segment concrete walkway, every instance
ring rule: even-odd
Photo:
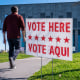
[[[27,80],[28,76],[29,77],[39,70],[40,70],[41,66],[41,58],[35,57],[30,58],[24,59],[16,60],[16,69],[11,69],[13,70],[9,69],[9,63],[8,62],[2,63],[0,63],[0,80]],[[42,62],[43,60],[42,64],[45,65],[52,59],[42,58]]]

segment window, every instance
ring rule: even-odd
[[[59,16],[59,18],[63,18],[63,16]]]
[[[53,18],[53,13],[51,13],[51,18]]]
[[[78,50],[80,53],[80,30],[78,30]]]
[[[78,23],[78,28],[80,28],[80,20]]]
[[[73,20],[73,28],[77,28],[77,19],[75,17]]]
[[[73,30],[73,46],[75,46],[75,30]]]
[[[45,13],[41,13],[40,16],[40,18],[45,18]]]
[[[28,16],[28,18],[32,18],[32,16]]]
[[[67,18],[72,18],[72,12],[67,12]]]
[[[50,16],[46,16],[46,18],[50,18]]]
[[[78,35],[80,35],[80,30],[78,30]]]
[[[0,30],[2,28],[1,21],[0,19]]]

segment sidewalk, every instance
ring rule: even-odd
[[[41,58],[35,57],[30,58],[24,59],[16,60],[16,69],[11,69],[13,70],[9,69],[9,63],[8,62],[2,63],[0,63],[0,80],[27,80],[28,76],[29,77],[39,70],[40,70],[41,66]],[[45,65],[52,59],[42,58],[42,62],[43,60],[42,65]]]

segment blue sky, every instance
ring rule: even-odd
[[[80,0],[0,0],[0,5],[4,5],[15,4],[26,4],[39,3],[50,3],[63,2],[71,2],[80,1]]]

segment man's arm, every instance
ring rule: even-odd
[[[25,32],[25,25],[24,20],[22,16],[20,16],[20,26],[22,30],[23,39],[24,43],[26,41],[25,34],[26,30]]]
[[[3,32],[3,41],[5,45],[6,43],[5,32]]]
[[[7,28],[6,27],[6,20],[5,18],[3,25],[3,41],[5,45],[6,43],[5,33]]]
[[[25,42],[26,42],[25,33],[25,29],[23,32],[22,30],[23,40]]]

